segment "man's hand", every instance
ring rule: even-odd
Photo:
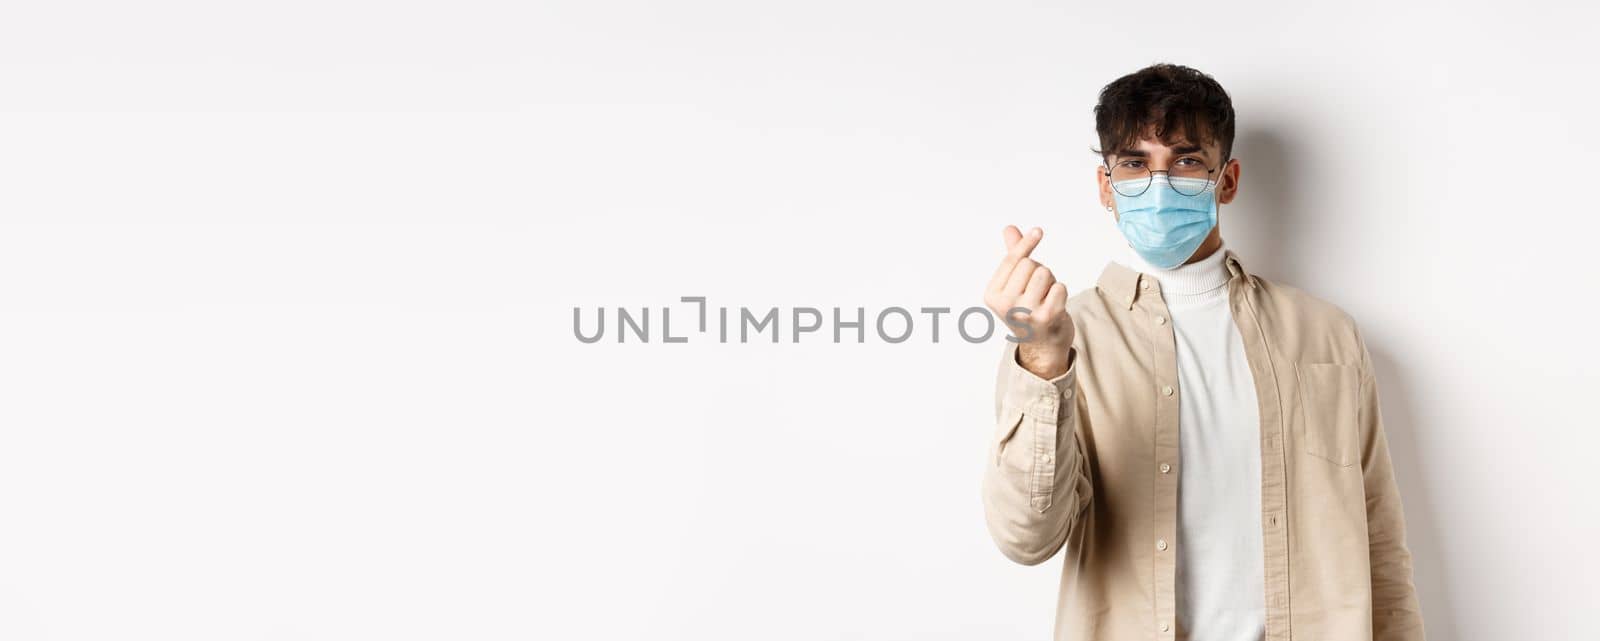
[[[1032,373],[1046,379],[1052,379],[1066,372],[1070,350],[1075,334],[1075,327],[1064,306],[1068,295],[1064,285],[1056,281],[1050,270],[1028,257],[1042,238],[1043,230],[1036,227],[1024,235],[1015,226],[1009,225],[1003,231],[1007,252],[987,287],[984,300],[989,309],[1004,320],[1022,342],[1018,346],[1019,364]],[[1010,310],[1017,307],[1026,308],[1029,312],[1010,315]]]

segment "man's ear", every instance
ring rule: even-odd
[[[1110,192],[1110,187],[1109,178],[1104,174],[1105,170],[1103,166],[1096,166],[1094,169],[1097,183],[1099,187],[1098,191],[1101,207],[1112,207],[1113,199]]]
[[[1218,200],[1219,204],[1228,204],[1235,198],[1239,187],[1239,176],[1243,166],[1234,159],[1230,159],[1228,163],[1223,168],[1222,175],[1219,179]]]

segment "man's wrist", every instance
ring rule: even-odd
[[[1070,367],[1071,352],[1070,347],[1035,345],[1024,343],[1018,345],[1017,354],[1017,361],[1020,366],[1034,375],[1046,380],[1050,380],[1058,377],[1067,372]]]

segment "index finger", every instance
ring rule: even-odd
[[[1014,226],[1008,226],[1006,236],[1008,256],[1013,256],[1018,259],[1028,256],[1042,239],[1043,231],[1040,227],[1034,227],[1025,234],[1019,234],[1014,237],[1012,233]]]
[[[1016,231],[1014,226],[1008,226],[1004,233],[1007,244],[1007,253],[991,279],[989,287],[992,291],[1005,283],[1012,271],[1020,260],[1028,256],[1037,246],[1042,239],[1043,232],[1041,228],[1034,227],[1026,234],[1020,234]]]

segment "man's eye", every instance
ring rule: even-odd
[[[1123,167],[1130,169],[1143,169],[1144,165],[1142,161],[1125,161],[1121,163]]]
[[[1203,164],[1199,159],[1192,157],[1186,157],[1178,159],[1177,163],[1178,165],[1192,167],[1200,166]]]

